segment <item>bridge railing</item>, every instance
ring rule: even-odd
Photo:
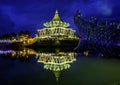
[[[0,43],[12,43],[12,41],[10,40],[0,40]]]

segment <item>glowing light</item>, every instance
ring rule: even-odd
[[[0,50],[0,54],[12,53],[14,51],[10,50]]]
[[[89,52],[90,51],[85,51],[82,53],[86,56],[88,56]]]
[[[10,40],[0,40],[0,43],[12,43],[12,41]]]
[[[65,40],[72,39],[77,39],[74,35],[75,30],[74,30],[70,28],[67,28],[71,25],[69,23],[61,21],[60,17],[59,16],[58,12],[56,12],[52,20],[49,22],[44,23],[44,25],[46,28],[36,30],[39,32],[39,35],[36,37],[40,37],[38,38],[42,40],[43,39],[52,39],[57,40],[55,39],[59,40],[63,40],[67,39]]]
[[[70,64],[57,65],[47,64],[43,66],[45,67],[44,68],[47,70],[57,71],[61,71],[65,69],[69,69],[70,68]]]

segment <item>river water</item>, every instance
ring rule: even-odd
[[[120,85],[120,60],[111,58],[111,59],[106,58],[102,58],[94,56],[88,56],[82,55],[79,53],[75,53],[73,50],[73,48],[67,48],[40,48],[36,50],[26,48],[11,50],[13,49],[0,49],[0,85]]]

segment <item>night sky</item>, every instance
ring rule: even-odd
[[[31,32],[33,36],[36,32],[37,34],[37,29],[39,29],[43,28],[43,23],[51,20],[54,15],[56,9],[57,9],[62,20],[70,23],[72,28],[76,30],[77,29],[75,25],[74,26],[73,18],[76,11],[78,9],[81,11],[84,17],[88,17],[92,15],[93,16],[97,17],[106,18],[112,20],[120,21],[120,1],[118,0],[0,0],[0,35],[13,32],[19,33],[17,32],[21,31],[25,31],[27,30]]]

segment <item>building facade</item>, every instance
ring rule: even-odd
[[[66,40],[70,39],[74,39],[77,37],[74,35],[75,31],[76,30],[74,30],[70,28],[69,29],[70,24],[61,20],[59,16],[59,14],[57,10],[56,10],[55,14],[53,18],[50,22],[45,22],[44,24],[45,28],[36,30],[38,31],[38,39],[56,39],[63,40],[66,39],[64,40],[68,39]]]

